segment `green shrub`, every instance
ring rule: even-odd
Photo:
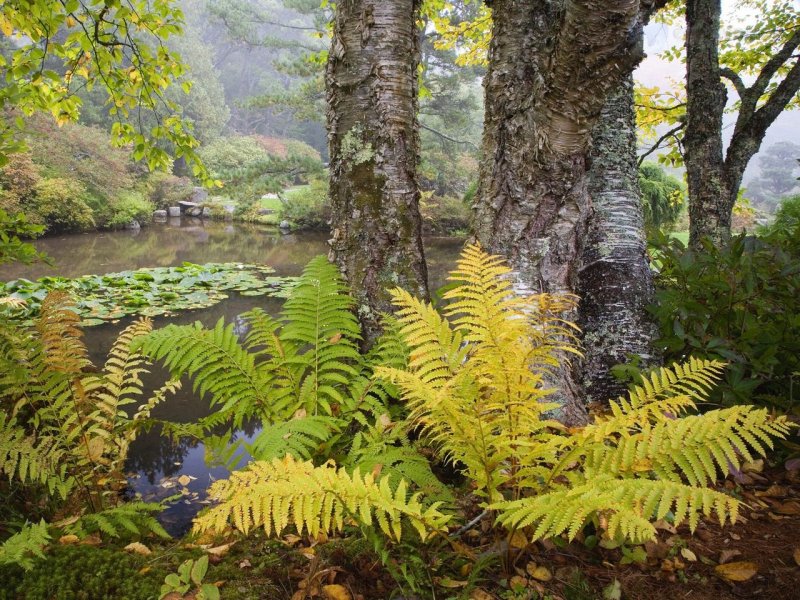
[[[147,192],[149,201],[152,203],[154,209],[165,209],[170,206],[176,206],[179,202],[189,200],[194,192],[194,186],[191,180],[187,178],[177,176],[167,173],[157,171],[150,174],[147,181]]]
[[[639,168],[639,183],[642,194],[642,203],[645,227],[648,232],[659,230],[669,231],[673,229],[683,209],[685,202],[684,186],[682,182],[665,171],[660,165],[650,162],[644,162]]]
[[[35,187],[35,196],[30,207],[25,206],[25,211],[30,213],[33,219],[46,226],[48,231],[77,231],[90,229],[95,226],[92,210],[86,203],[86,189],[83,184],[75,179],[58,177],[39,181]]]
[[[113,228],[120,228],[125,226],[135,220],[141,224],[149,222],[154,208],[153,204],[140,193],[133,191],[122,193],[119,197],[113,200],[111,204],[112,215],[110,220],[108,221],[107,226]]]
[[[426,232],[443,234],[448,233],[464,232],[469,230],[471,226],[472,212],[468,204],[461,199],[451,196],[436,196],[429,192],[423,192],[420,207],[424,227]]]
[[[307,186],[286,193],[285,201],[280,211],[281,218],[287,220],[299,229],[315,229],[327,227],[330,217],[330,207],[328,195],[328,185],[326,180],[318,180]]]
[[[656,261],[660,266],[656,279],[656,303],[652,308],[660,327],[660,344],[664,349],[666,362],[682,359],[688,354],[700,358],[719,358],[729,363],[725,381],[717,387],[711,401],[726,404],[750,402],[777,404],[787,409],[796,407],[800,389],[797,373],[800,369],[800,257],[768,239],[761,240],[740,235],[724,250],[705,242],[702,253],[687,249],[681,241],[661,236],[656,242]]]
[[[786,249],[796,255],[800,255],[800,195],[796,195],[782,200],[776,212],[775,219],[773,223],[759,231],[760,235],[774,243]]]

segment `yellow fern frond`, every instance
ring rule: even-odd
[[[196,531],[222,531],[230,523],[237,529],[245,533],[256,527],[263,527],[267,535],[279,535],[291,525],[300,533],[306,531],[313,536],[321,532],[340,531],[348,518],[370,526],[375,522],[387,536],[399,540],[402,534],[402,520],[408,521],[424,541],[432,532],[444,529],[449,517],[438,511],[438,503],[427,507],[421,504],[419,494],[407,495],[406,483],[402,480],[393,492],[386,476],[376,482],[371,474],[361,475],[357,470],[351,474],[330,463],[316,468],[310,461],[298,461],[288,454],[282,459],[254,462],[245,470],[233,473],[229,479],[215,482],[209,492],[211,498],[220,502],[195,519],[194,527]]]
[[[720,377],[726,364],[715,360],[705,360],[690,358],[687,362],[657,369],[643,379],[643,383],[635,387],[630,391],[627,399],[622,397],[615,401],[610,402],[610,415],[601,415],[596,418],[596,422],[583,430],[583,435],[599,441],[613,434],[625,432],[633,428],[640,428],[650,423],[674,419],[706,399],[709,391]]]
[[[715,512],[721,525],[728,521],[735,523],[738,513],[739,503],[735,498],[708,488],[693,487],[674,482],[639,479],[620,480],[607,477],[596,477],[579,486],[560,489],[549,493],[514,501],[499,502],[489,507],[499,511],[498,522],[508,529],[529,528],[533,540],[566,534],[571,540],[582,529],[589,517],[600,513],[607,516],[607,533],[609,537],[639,543],[654,539],[656,532],[653,521],[664,518],[670,510],[674,513],[676,525],[688,520],[691,531],[695,529],[701,516],[710,516]]]

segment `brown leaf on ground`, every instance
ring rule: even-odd
[[[64,535],[59,538],[59,543],[62,545],[66,545],[77,544],[79,541],[78,535],[70,534],[68,535]]]
[[[799,567],[800,565],[800,547],[798,547],[794,549],[793,556],[795,562]]]
[[[139,554],[145,556],[149,555],[153,552],[147,546],[139,542],[132,542],[124,547],[124,550],[131,553]]]
[[[792,501],[783,503],[775,507],[775,512],[782,515],[800,515],[800,503]]]
[[[470,595],[469,600],[495,600],[495,597],[487,592],[479,588],[473,590]]]
[[[746,561],[739,561],[718,565],[714,570],[717,575],[729,581],[738,582],[747,581],[757,574],[759,568],[755,563]]]

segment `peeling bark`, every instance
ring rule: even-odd
[[[636,151],[636,125],[633,97],[633,78],[629,75],[608,98],[592,134],[591,163],[587,186],[592,205],[587,234],[584,241],[579,273],[579,324],[584,333],[583,342],[585,357],[577,366],[577,373],[586,401],[607,401],[625,393],[626,385],[611,375],[610,368],[617,364],[627,362],[627,354],[639,355],[644,365],[655,363],[653,344],[657,329],[646,309],[653,300],[653,280],[647,257]]]
[[[608,95],[642,58],[640,9],[654,5],[636,0],[574,0],[568,3],[549,0],[493,0],[493,28],[488,71],[484,81],[486,111],[483,142],[483,157],[476,203],[476,233],[484,248],[507,257],[515,271],[520,291],[576,292],[581,241],[586,234],[589,214],[586,171],[590,134]],[[560,376],[564,421],[581,422],[587,416],[571,373],[566,371]]]
[[[355,296],[367,346],[380,332],[380,313],[392,310],[387,290],[399,286],[422,298],[428,299],[427,275],[421,238],[421,223],[416,169],[419,158],[419,142],[417,122],[419,45],[416,27],[420,0],[394,0],[388,3],[369,0],[342,0],[338,2],[326,74],[328,109],[327,114],[330,157],[330,192],[332,211],[331,257],[340,268]]]

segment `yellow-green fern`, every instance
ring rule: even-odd
[[[279,535],[291,525],[300,533],[305,531],[314,536],[321,532],[340,531],[347,520],[355,519],[370,526],[374,521],[386,535],[399,540],[402,534],[402,522],[408,522],[424,541],[434,531],[443,529],[449,518],[438,511],[438,504],[423,506],[418,494],[407,495],[407,484],[403,481],[393,490],[386,476],[377,481],[369,474],[361,475],[357,469],[352,474],[330,463],[316,468],[310,461],[297,461],[289,454],[282,459],[255,462],[245,470],[233,473],[229,479],[215,482],[209,490],[209,497],[221,502],[197,518],[194,526],[196,531],[222,530],[230,523],[245,534],[255,527],[262,527],[268,535]]]

